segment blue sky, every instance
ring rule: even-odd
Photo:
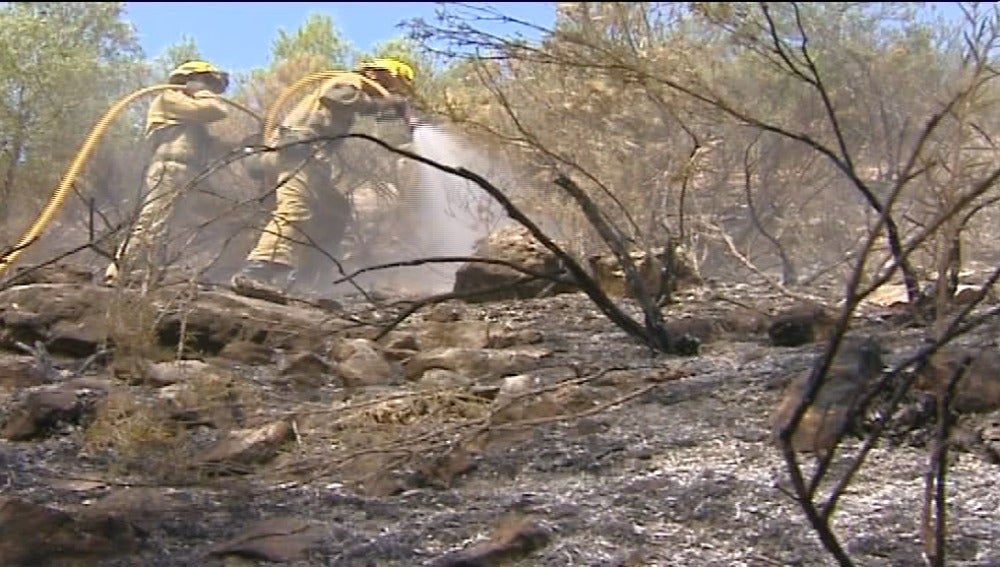
[[[280,29],[292,31],[299,27],[310,13],[316,12],[330,15],[336,25],[357,49],[367,50],[377,43],[403,33],[396,24],[419,16],[432,23],[437,4],[432,2],[385,2],[379,3],[323,2],[128,2],[125,17],[136,26],[141,46],[148,57],[155,57],[186,35],[194,39],[204,57],[233,73],[267,65],[272,43]],[[498,2],[494,3],[469,3],[480,6],[491,6],[506,15],[550,28],[555,18],[555,3],[534,3]],[[492,31],[514,31],[510,28],[492,27]]]
[[[126,18],[136,26],[142,48],[148,57],[154,58],[185,35],[193,37],[203,56],[233,73],[264,66],[269,62],[271,45],[280,28],[291,31],[299,27],[310,13],[316,12],[330,15],[336,25],[357,49],[367,50],[379,42],[401,34],[403,30],[396,27],[402,21],[418,17],[433,21],[437,2],[385,2],[377,3],[332,2],[130,2],[126,4]],[[555,18],[555,3],[527,2],[473,2],[468,4],[493,7],[503,14],[547,28],[551,27]],[[928,2],[948,18],[956,18],[959,12],[953,3]],[[500,27],[477,23],[480,28],[495,32],[527,31],[522,28]]]

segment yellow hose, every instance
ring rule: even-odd
[[[39,237],[63,204],[75,180],[96,146],[112,122],[126,107],[137,99],[148,94],[168,90],[181,90],[186,88],[182,85],[165,84],[147,87],[136,91],[118,100],[98,121],[91,130],[71,162],[45,207],[37,218],[19,240],[12,251],[0,258],[0,276],[19,257],[21,253]],[[305,76],[284,91],[267,111],[264,121],[264,140],[269,139],[274,129],[277,116],[282,104],[293,95],[306,86],[322,79],[329,79],[349,73],[342,71],[321,71]],[[244,105],[222,97],[218,97],[224,102],[245,112],[260,122],[261,118]],[[372,88],[382,96],[389,96],[389,92],[376,82],[360,75],[361,80]]]
[[[155,85],[138,90],[118,100],[98,121],[90,131],[45,207],[38,217],[22,236],[13,250],[0,259],[0,276],[17,258],[21,252],[36,240],[62,205],[74,181],[96,145],[114,119],[131,103],[138,98],[147,94],[172,89],[184,89],[183,85]]]
[[[277,126],[277,118],[283,104],[302,89],[319,81],[346,75],[355,75],[361,78],[362,82],[371,87],[383,97],[388,97],[390,93],[377,82],[361,75],[344,71],[326,70],[311,73],[301,78],[281,92],[277,98],[267,109],[264,120],[263,133],[263,139],[266,144],[271,138]]]
[[[183,90],[185,85],[164,84],[151,86],[136,91],[118,100],[97,122],[91,130],[73,159],[47,204],[38,217],[22,236],[12,251],[0,258],[0,276],[18,258],[20,254],[38,238],[63,204],[75,180],[97,144],[112,122],[126,107],[137,99],[148,94],[168,90]],[[239,103],[222,97],[217,98],[249,114],[259,122],[261,118],[248,108]]]
[[[252,110],[246,106],[240,103],[230,99],[220,96],[216,95],[220,101],[229,105],[245,113],[254,119],[257,123],[262,123],[263,119]]]

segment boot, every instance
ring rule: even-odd
[[[231,286],[234,292],[241,295],[282,304],[287,303],[287,294],[291,285],[294,269],[286,264],[264,261],[251,261],[237,274],[231,279]]]

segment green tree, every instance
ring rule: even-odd
[[[281,29],[272,43],[272,57],[268,67],[253,69],[234,81],[233,97],[243,103],[262,112],[269,107],[285,89],[301,78],[313,72],[345,68],[351,53],[351,44],[336,27],[329,15],[312,13],[293,33]]]
[[[343,37],[342,32],[336,28],[332,19],[329,15],[311,13],[298,29],[290,33],[281,28],[272,45],[272,66],[305,55],[313,55],[321,57],[328,67],[341,67],[347,64],[347,60],[351,50],[350,42]]]
[[[193,37],[184,34],[179,41],[167,47],[162,54],[155,58],[153,62],[153,66],[154,80],[165,81],[171,71],[179,65],[187,61],[204,59],[196,42]]]
[[[18,2],[0,6],[0,176],[0,225],[9,233],[20,228],[10,226],[18,206],[35,205],[55,184],[67,163],[96,119],[114,99],[136,86],[142,80],[144,65],[133,27],[122,19],[124,3],[110,2],[70,3],[52,2],[32,3]]]

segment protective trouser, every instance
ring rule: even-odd
[[[120,269],[127,273],[136,270],[144,270],[162,268],[166,261],[167,228],[173,211],[180,197],[192,179],[195,169],[186,163],[169,159],[157,159],[150,164],[145,174],[143,200],[135,222],[129,234],[117,249],[115,262],[108,266],[105,281],[112,281],[116,279]]]
[[[348,202],[338,189],[334,177],[335,169],[319,150],[303,152],[286,150],[277,156],[277,184],[275,209],[257,244],[247,257],[248,262],[271,262],[290,266],[295,269],[295,285],[314,286],[322,283],[322,277],[332,274],[330,257],[337,258],[340,244],[351,216]]]

